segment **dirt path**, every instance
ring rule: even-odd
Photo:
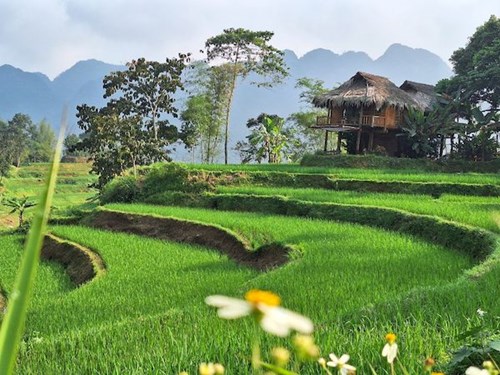
[[[101,257],[96,253],[75,243],[63,240],[49,233],[44,240],[41,255],[42,259],[56,262],[62,265],[73,283],[78,286],[90,281],[105,272],[105,266]]]
[[[285,264],[289,259],[288,254],[292,248],[278,244],[265,245],[255,250],[251,249],[246,242],[231,232],[219,227],[173,218],[163,218],[105,210],[101,210],[94,213],[89,225],[98,228],[109,230],[129,233],[178,242],[204,246],[218,250],[239,264],[251,267],[260,270],[265,270]]]

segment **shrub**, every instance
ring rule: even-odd
[[[205,173],[192,172],[182,165],[174,163],[159,163],[151,166],[149,170],[145,175],[142,188],[142,195],[146,197],[167,191],[178,191],[186,193],[199,193],[213,189],[213,184],[210,179],[210,175]]]
[[[295,174],[275,172],[253,172],[248,174],[247,182],[269,186],[287,187],[291,186],[303,188],[314,188],[385,193],[420,194],[425,194],[435,196],[439,196],[443,194],[473,195],[480,196],[500,196],[500,187],[490,184],[469,184],[422,182],[390,181],[382,181],[351,179],[337,179],[332,176],[319,174],[307,174],[299,173]]]
[[[410,169],[423,171],[446,172],[452,173],[461,172],[496,173],[500,171],[500,158],[489,161],[476,162],[472,161],[449,158],[436,160],[424,159],[416,159],[376,156],[377,155],[335,155],[318,153],[313,155],[309,154],[304,156],[300,163],[303,166],[330,167],[341,168],[365,168],[388,169]]]
[[[139,180],[132,176],[122,176],[114,179],[105,185],[99,196],[99,200],[101,204],[104,204],[114,202],[121,202],[128,203],[137,200],[141,192]]]

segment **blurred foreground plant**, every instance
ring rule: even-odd
[[[65,121],[63,121],[58,141],[43,192],[38,203],[29,234],[26,242],[25,249],[15,283],[8,301],[7,311],[0,330],[0,374],[9,375],[13,373],[21,336],[23,332],[28,308],[39,262],[39,258],[51,206],[61,154],[62,145],[64,137]],[[12,201],[17,210],[25,209],[29,206],[27,198],[18,202]]]

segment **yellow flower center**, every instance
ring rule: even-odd
[[[395,343],[396,339],[396,335],[393,333],[390,333],[386,334],[385,338],[390,345],[391,343],[391,345]]]
[[[264,304],[268,306],[280,306],[281,300],[279,296],[271,292],[262,290],[252,289],[245,294],[245,300],[254,305],[260,304]]]

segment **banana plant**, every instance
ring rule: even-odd
[[[2,204],[7,207],[11,208],[9,214],[18,213],[19,224],[19,228],[23,227],[24,221],[24,214],[26,210],[32,207],[36,206],[36,203],[30,200],[29,197],[25,196],[21,198],[15,197],[4,198],[2,201]]]

